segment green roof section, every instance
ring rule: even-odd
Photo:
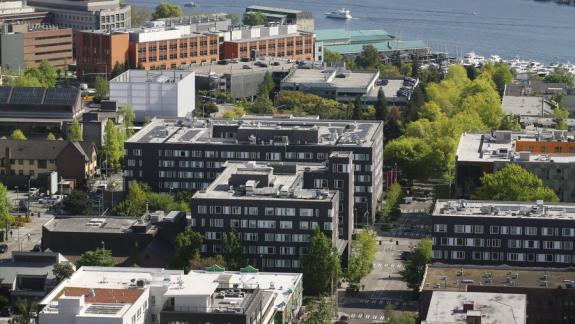
[[[348,44],[361,43],[372,43],[385,41],[390,40],[396,38],[384,30],[362,30],[348,31],[344,29],[322,29],[315,31],[315,35],[316,41],[321,42],[330,42],[338,41],[342,43]]]
[[[425,42],[420,40],[408,41],[393,40],[385,42],[369,44],[373,46],[380,52],[399,50],[420,49],[424,49],[428,48]],[[360,53],[363,49],[364,44],[351,44],[347,45],[338,45],[324,46],[331,51],[336,52],[343,54],[349,54]]]
[[[240,272],[243,273],[257,273],[258,271],[259,270],[249,264],[248,266],[241,268],[240,267]]]
[[[272,7],[256,5],[246,7],[247,11],[251,10],[260,11],[280,13],[297,14],[301,13],[302,11],[303,10],[288,9],[284,8]]]
[[[224,272],[225,270],[225,268],[216,264],[213,265],[206,268],[205,267],[205,271],[210,272]]]

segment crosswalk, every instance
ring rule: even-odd
[[[386,268],[402,270],[404,267],[404,265],[403,264],[395,263],[384,263],[386,264],[380,263],[375,263],[373,264],[374,268],[380,268],[378,269]]]
[[[360,319],[378,321],[385,321],[386,319],[384,315],[380,314],[376,314],[370,313],[372,314],[358,313],[352,313],[350,314],[349,315],[350,319]]]
[[[401,209],[401,212],[404,214],[412,214],[416,213],[423,214],[428,214],[429,212],[428,210],[423,208],[424,209]]]

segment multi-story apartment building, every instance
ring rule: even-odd
[[[543,131],[538,129],[534,131],[513,132],[509,131],[496,131],[490,134],[472,133],[466,133],[461,136],[457,151],[456,178],[456,188],[458,197],[467,198],[479,184],[481,175],[485,173],[493,173],[510,163],[515,163],[532,172],[543,180],[544,184],[556,192],[561,201],[575,202],[575,149],[575,134],[559,130]]]
[[[575,238],[575,205],[566,203],[522,202],[468,201],[458,201],[438,200],[432,215],[433,261],[454,264],[483,264],[487,265],[504,264],[516,266],[571,267],[575,262],[574,242]]]
[[[8,26],[9,33],[0,34],[0,62],[3,67],[16,70],[37,67],[43,60],[47,61],[57,69],[67,70],[69,64],[73,63],[73,52],[72,29],[68,28],[59,28],[53,25],[32,25],[22,24]]]
[[[127,28],[131,27],[131,9],[130,5],[121,4],[120,0],[88,0],[84,1],[70,0],[27,0],[28,5],[51,13],[52,22],[61,27],[72,28],[76,30],[112,30],[120,28]]]
[[[504,318],[496,323],[520,323],[518,315],[526,313],[526,324],[568,324],[575,323],[575,285],[572,268],[564,268],[518,267],[506,265],[497,266],[483,265],[450,265],[442,263],[436,263],[428,265],[419,290],[419,311],[421,320],[425,318],[422,314],[436,314],[437,309],[445,309],[444,315],[449,313],[463,315],[460,308],[444,308],[450,302],[446,295],[440,295],[445,298],[436,298],[436,292],[453,294],[450,296],[463,296],[468,302],[476,300],[474,309],[483,312],[481,321],[471,321],[466,323],[488,323],[493,318],[490,313],[484,314],[490,309],[481,306],[481,302],[471,296],[481,293],[488,293],[497,294],[496,304],[505,307],[508,315],[514,314],[513,318]],[[506,294],[520,294],[526,297],[526,306],[512,305],[504,301]],[[437,324],[434,320],[428,316],[427,320]]]
[[[191,200],[192,220],[192,228],[205,234],[202,252],[207,255],[222,255],[224,234],[236,229],[244,245],[244,253],[250,264],[257,264],[262,270],[285,271],[293,271],[300,268],[301,257],[307,253],[310,234],[316,227],[323,231],[341,255],[346,247],[343,243],[338,247],[338,212],[339,202],[338,191],[303,188],[303,170],[297,170],[298,166],[294,165],[292,170],[283,166],[276,168],[265,165],[259,165],[254,162],[227,162],[226,167],[219,177],[210,184],[208,188],[195,193]],[[319,167],[308,165],[308,169]]]
[[[43,306],[37,317],[40,324],[129,323],[136,324],[153,323],[160,324],[187,323],[194,324],[211,323],[250,324],[294,323],[298,321],[302,303],[302,273],[281,273],[261,272],[249,266],[238,271],[224,271],[216,267],[191,271],[186,275],[183,270],[166,270],[158,268],[82,267],[62,282],[39,303]]]
[[[242,27],[225,32],[221,58],[226,59],[253,58],[262,56],[277,57],[282,57],[302,60],[313,61],[314,57],[314,37],[313,33],[301,32],[297,30],[297,25],[278,25],[274,26],[260,26]]]
[[[194,33],[190,31],[190,25],[173,28],[147,28],[131,29],[120,31],[81,31],[77,33],[76,51],[77,55],[77,74],[82,77],[93,73],[110,75],[112,70],[116,64],[127,64],[129,68],[136,68],[149,70],[160,69],[175,69],[187,64],[218,61],[219,55],[219,46],[218,35],[213,33]]]
[[[145,126],[141,131],[125,142],[125,182],[134,180],[147,183],[151,188],[158,191],[197,190],[205,188],[212,182],[223,169],[223,163],[229,160],[278,162],[310,162],[325,163],[333,152],[352,152],[353,167],[341,170],[353,174],[353,204],[354,224],[373,224],[383,192],[383,124],[377,121],[332,121],[313,118],[248,116],[239,120],[216,119],[202,120],[189,120],[185,119],[169,120],[158,119]],[[328,181],[326,188],[338,189],[340,182]],[[340,206],[340,210],[347,208]]]

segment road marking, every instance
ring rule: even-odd
[[[363,313],[359,313],[361,314],[358,314],[358,318],[360,319],[363,318]]]
[[[368,314],[364,317],[369,320],[370,319],[370,315]]]
[[[353,314],[350,314],[350,318],[352,319],[355,318],[356,314],[355,313],[351,313]]]
[[[382,322],[385,318],[385,316],[383,315],[382,316],[381,314],[380,319]]]

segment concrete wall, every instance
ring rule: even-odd
[[[5,34],[0,36],[0,54],[1,56],[0,61],[3,68],[8,68],[16,70],[25,68],[24,63],[24,34]]]

